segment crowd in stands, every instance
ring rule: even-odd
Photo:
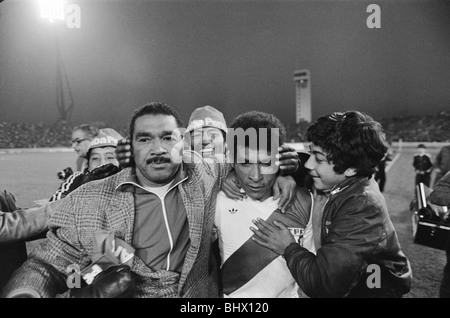
[[[71,142],[72,126],[66,122],[62,121],[52,125],[42,123],[36,124],[0,122],[0,149],[21,148],[38,148],[71,147]],[[106,127],[104,123],[98,123],[92,123],[100,128]],[[125,127],[120,131],[124,134]]]
[[[63,121],[53,125],[16,123],[0,122],[0,149],[11,148],[30,148],[53,147],[71,147],[70,141],[72,126]],[[450,142],[450,112],[443,111],[433,116],[416,116],[385,118],[378,119],[383,126],[388,140],[395,141],[401,139],[405,141],[430,142]],[[288,141],[293,142],[302,142],[306,141],[306,130],[309,125],[309,122],[301,122],[297,124],[287,124],[286,126]],[[123,126],[114,128],[122,135],[127,136],[127,127]],[[102,122],[92,123],[100,128],[107,127],[111,127]]]
[[[397,140],[401,139],[404,141],[431,142],[450,142],[450,112],[443,111],[433,116],[420,117],[416,116],[400,117],[380,119],[379,121],[383,126],[389,140]]]
[[[401,138],[403,141],[420,142],[450,142],[450,112],[443,111],[433,116],[411,116],[387,118],[376,118],[382,125],[385,131],[387,139],[390,141],[397,141]],[[300,122],[297,124],[286,125],[287,134],[289,142],[301,142],[306,141],[306,130],[309,125],[307,122]]]
[[[37,124],[14,123],[0,122],[0,148],[27,148],[50,147],[63,147],[70,146],[71,127],[63,122],[58,123],[52,126],[41,123]]]

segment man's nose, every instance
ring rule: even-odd
[[[250,170],[249,177],[252,181],[257,182],[261,180],[262,178],[261,170],[259,165],[257,164],[253,164]]]
[[[158,155],[166,152],[168,151],[164,148],[162,143],[160,139],[159,138],[155,138],[151,141],[150,148],[150,153],[154,155]]]
[[[203,133],[202,136],[202,143],[205,145],[209,144],[213,139],[211,138],[210,134],[206,133]]]

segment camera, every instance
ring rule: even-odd
[[[63,170],[57,173],[58,179],[62,180],[66,181],[65,180],[73,174],[73,171],[71,167],[68,167]]]

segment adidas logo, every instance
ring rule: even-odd
[[[238,209],[233,208],[228,211],[232,214],[236,214],[234,213],[238,212]]]

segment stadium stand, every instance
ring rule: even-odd
[[[63,147],[71,147],[70,141],[72,129],[72,126],[65,122],[59,122],[53,126],[41,123],[37,124],[14,123],[0,122],[0,149],[17,148],[40,148]],[[443,111],[433,116],[413,116],[376,119],[383,125],[388,140],[393,141],[399,140],[415,142],[450,142],[450,112]],[[290,142],[302,142],[306,141],[305,133],[308,126],[308,122],[301,122],[298,124],[286,124],[287,135]],[[112,127],[122,135],[126,137],[128,127],[124,126],[114,127],[105,123],[94,123],[99,126]]]

